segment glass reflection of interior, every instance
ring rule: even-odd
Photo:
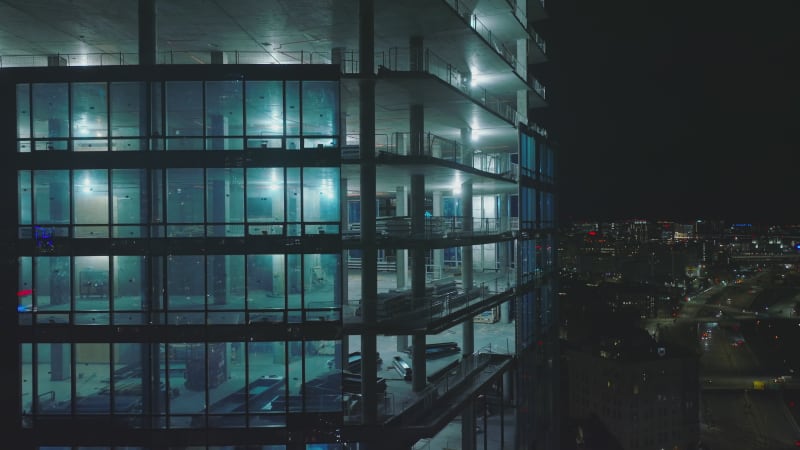
[[[20,351],[21,389],[23,394],[20,406],[27,427],[50,416],[77,415],[109,415],[120,424],[154,426],[158,428],[235,427],[273,427],[286,425],[287,414],[309,412],[337,412],[342,410],[342,389],[336,372],[327,367],[339,341],[251,341],[246,342],[172,343],[47,343],[23,344]],[[167,420],[143,420],[143,417],[164,418]]]

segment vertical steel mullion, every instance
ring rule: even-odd
[[[112,416],[112,425],[114,422],[113,418],[116,412],[115,409],[115,394],[116,388],[115,384],[116,378],[115,379],[114,361],[115,351],[114,346],[114,342],[108,344],[109,346],[109,359],[108,363],[110,384],[109,386],[110,390],[110,394],[109,415]]]
[[[201,99],[202,129],[201,133],[202,139],[201,150],[207,150],[206,140],[207,134],[207,119],[206,102],[206,80],[201,81]]]
[[[31,366],[32,398],[31,409],[30,413],[33,421],[35,422],[39,412],[39,391],[38,368],[38,346],[42,344],[31,342]],[[32,324],[36,325],[36,320],[34,320]],[[22,367],[21,363],[20,367]]]
[[[77,396],[76,381],[77,377],[76,376],[76,365],[77,343],[69,342],[59,345],[68,345],[70,349],[70,353],[69,357],[70,363],[70,389],[71,393],[70,402],[70,414],[74,417],[76,414],[76,400]]]
[[[304,131],[303,108],[303,96],[302,94],[304,81],[298,81],[298,110],[299,118],[298,116],[299,125],[299,129],[300,143],[298,151],[302,151],[304,147]]]
[[[73,82],[67,82],[67,122],[68,134],[67,151],[71,152],[74,151],[72,128],[72,92]]]

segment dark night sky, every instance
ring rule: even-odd
[[[758,223],[800,223],[796,161],[800,161],[800,86],[800,0],[767,0],[747,3],[695,0],[688,2],[562,0],[547,2],[553,19],[541,26],[552,62],[533,69],[547,84],[551,106],[544,121],[559,147],[559,206],[561,222],[576,220],[605,220],[637,218],[689,221],[699,218]]]

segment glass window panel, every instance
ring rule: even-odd
[[[209,425],[213,427],[244,427],[246,423],[246,390],[247,383],[243,358],[244,342],[227,342],[225,343],[209,343],[208,348],[208,387],[209,407],[207,408],[209,416]]]
[[[303,120],[303,135],[320,135],[333,136],[338,134],[338,83],[335,81],[304,81],[302,85],[302,96],[303,106],[302,110]]]
[[[70,100],[72,108],[72,136],[78,138],[91,138],[108,137],[108,132],[107,87],[106,83],[94,82],[92,83],[72,83],[72,95]],[[80,148],[76,144],[76,149]]]
[[[339,204],[340,190],[339,186],[340,180],[339,168],[326,168],[308,167],[303,169],[303,222],[316,222],[320,221],[337,222],[340,220],[340,209]]]
[[[162,96],[163,90],[163,86],[162,82],[151,82],[150,87],[151,109],[150,113],[151,121],[151,150],[164,150],[164,143],[163,136],[165,136],[164,124],[162,108],[163,104],[163,100]]]
[[[139,324],[146,323],[146,318],[141,312],[146,310],[147,275],[146,256],[120,256],[114,255],[113,260],[113,296],[114,324]]]
[[[111,397],[109,390],[98,390],[98,385],[107,386],[111,382],[110,373],[110,344],[102,343],[75,343],[75,350],[74,369],[77,381],[75,385],[75,414],[108,414],[111,410]]]
[[[166,222],[164,210],[165,206],[164,199],[165,195],[164,190],[164,172],[161,168],[150,171],[150,219],[153,224],[151,228],[151,237],[165,237],[163,224]]]
[[[145,135],[146,116],[144,114],[146,105],[147,91],[145,82],[114,82],[110,84],[110,104],[111,136],[118,137],[133,137]],[[140,150],[136,148],[114,148],[117,150]]]
[[[246,100],[247,134],[251,136],[280,136],[284,134],[283,99],[283,81],[247,81],[246,86]],[[265,148],[272,148],[268,140]],[[259,148],[264,146],[258,143]]]
[[[247,255],[247,302],[249,310],[284,310],[285,306],[285,285],[286,281],[285,270],[285,255]],[[250,322],[271,321],[276,317],[251,312]]]
[[[175,343],[167,344],[169,385],[172,393],[169,397],[170,412],[172,416],[170,420],[170,427],[185,428],[201,425],[205,426],[203,417],[197,415],[203,412],[206,402],[206,347],[204,343]]]
[[[80,225],[108,224],[108,172],[104,169],[93,169],[89,170],[76,170],[73,174],[73,195],[74,201],[73,224]],[[108,237],[108,227],[75,226],[75,237]]]
[[[74,278],[73,282],[75,303],[74,308],[75,312],[84,312],[76,315],[76,324],[109,324],[109,256],[75,256],[74,261]]]
[[[286,275],[286,285],[288,296],[288,300],[287,305],[289,309],[298,310],[302,307],[302,297],[303,283],[302,279],[303,272],[301,255],[295,254],[286,255],[288,259]],[[296,316],[299,321],[299,317],[295,315]]]
[[[243,82],[236,80],[227,81],[206,81],[206,136],[243,136],[243,129],[242,113],[243,109]]]
[[[301,220],[301,206],[302,208],[301,196],[303,193],[300,175],[300,168],[286,168],[286,221],[289,223],[294,223],[297,225],[291,225],[287,227],[287,235],[292,236],[299,236],[301,233],[301,228],[299,224]]]
[[[207,169],[206,176],[206,221],[211,225],[207,225],[207,232],[209,236],[241,236],[245,233],[243,228],[244,216],[244,184],[243,169],[234,168]]]
[[[252,168],[247,170],[247,219],[251,225],[248,234],[279,234],[270,224],[284,221],[284,177],[283,168]]]
[[[280,426],[286,424],[287,399],[286,356],[286,342],[247,342],[248,399],[249,427]]]
[[[245,279],[244,255],[207,255],[207,296],[209,309],[220,310],[244,310],[244,289]],[[215,323],[239,323],[243,322],[242,314],[236,313],[215,314]]]
[[[327,137],[323,138],[303,138],[303,149],[320,149],[333,148],[337,147],[337,138],[333,137]]]
[[[342,393],[340,372],[330,370],[327,365],[328,360],[334,357],[335,341],[305,341],[304,363],[305,375],[304,405],[307,412],[321,412],[340,411],[342,407]]]
[[[18,171],[18,202],[19,224],[32,224],[32,199],[31,176],[31,171],[27,170]]]
[[[162,256],[153,255],[149,256],[150,262],[149,272],[150,276],[149,285],[145,287],[152,297],[146,301],[143,307],[150,311],[150,321],[155,324],[161,324],[165,323],[163,313],[166,309],[166,297],[167,293],[164,270],[166,263],[166,257]]]
[[[304,258],[304,282],[305,310],[317,310],[308,314],[307,320],[338,320],[338,313],[329,309],[340,306],[341,302],[338,287],[339,256],[334,254],[306,254]]]
[[[167,281],[168,307],[170,311],[201,310],[205,308],[205,286],[204,279],[205,267],[203,255],[170,255],[167,259]]]
[[[169,150],[202,150],[202,139],[190,139],[194,137],[201,137],[203,133],[203,111],[202,107],[203,99],[202,82],[196,81],[174,81],[166,83],[166,124],[168,141],[167,146]]]
[[[30,127],[30,84],[18,84],[16,89],[17,109],[17,137],[21,139],[31,138]]]
[[[22,422],[24,427],[31,427],[29,416],[33,413],[33,368],[33,345],[29,343],[22,343],[20,349],[20,359],[21,405]]]
[[[70,202],[69,173],[65,170],[40,170],[34,172],[34,223],[39,224],[68,224],[70,216]]]
[[[204,194],[203,169],[167,169],[167,221],[171,224],[183,224],[179,226],[170,227],[170,236],[199,236],[203,235],[202,226],[204,219]]]
[[[68,120],[68,85],[65,83],[37,83],[32,85],[33,121],[33,138],[67,138],[69,135]]]
[[[286,109],[286,135],[300,135],[300,112],[299,81],[286,81],[285,87]]]
[[[144,401],[144,392],[142,354],[145,344],[133,343],[114,343],[113,348],[114,355],[113,370],[113,380],[114,402],[112,406],[114,412],[120,414],[141,414]],[[151,400],[158,404],[159,398],[157,393]],[[160,361],[156,360],[152,363],[157,367]]]
[[[42,256],[34,258],[34,305],[41,316],[51,311],[69,311],[70,307],[71,279],[70,273],[70,258],[66,256]]]
[[[303,374],[303,341],[290,341],[286,343],[287,350],[286,361],[288,383],[286,400],[288,412],[301,412],[303,408],[303,400],[304,388],[303,383],[304,379]]]
[[[146,230],[141,226],[148,223],[147,212],[147,172],[143,169],[112,169],[111,173],[112,193],[112,224],[126,224],[139,226],[121,226],[113,228],[113,236],[130,238],[146,236]]]
[[[40,343],[35,345],[35,353],[37,368],[36,385],[34,389],[36,396],[35,410],[41,415],[55,415],[70,414],[72,405],[71,372],[71,349],[70,344],[62,343]]]
[[[33,303],[33,278],[32,257],[19,257],[18,262],[19,274],[17,298],[18,296],[18,303],[19,323],[23,325],[30,325],[32,321],[30,316],[35,310]]]

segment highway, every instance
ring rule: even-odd
[[[761,273],[735,286],[715,286],[685,302],[676,319],[649,321],[646,326],[651,333],[668,333],[693,339],[700,351],[701,423],[701,441],[710,449],[739,450],[769,449],[774,450],[796,448],[795,444],[800,437],[800,429],[793,419],[782,397],[782,389],[800,389],[800,381],[794,377],[778,384],[773,379],[784,374],[768,373],[760,362],[758,357],[739,330],[740,321],[759,319],[750,310],[756,295],[761,288],[756,285],[757,280],[767,276]],[[765,382],[764,390],[753,390],[755,380]],[[715,299],[720,304],[708,304]]]

